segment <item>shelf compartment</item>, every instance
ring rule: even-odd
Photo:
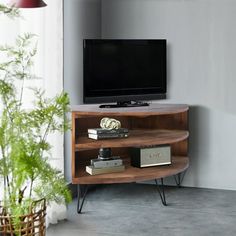
[[[129,160],[125,160],[125,165],[126,169],[122,172],[105,174],[90,176],[85,170],[85,166],[79,166],[75,171],[75,177],[73,177],[72,182],[74,184],[99,184],[120,183],[124,183],[149,180],[163,178],[175,175],[182,172],[188,168],[189,164],[189,158],[184,156],[173,156],[171,165],[140,168],[130,166]]]
[[[75,150],[75,151],[79,151],[95,149],[110,147],[116,148],[119,147],[131,147],[150,146],[166,144],[170,144],[182,141],[188,138],[189,134],[189,132],[185,130],[130,130],[130,134],[128,138],[94,140],[87,138],[87,135],[84,135],[76,139]]]

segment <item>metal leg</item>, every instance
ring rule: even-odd
[[[157,188],[158,191],[163,205],[166,206],[167,206],[165,195],[164,186],[163,182],[163,178],[161,178],[161,189],[158,183],[157,179],[155,179],[155,181]]]
[[[183,172],[176,175],[174,175],[174,178],[177,186],[180,187],[181,187],[181,184],[184,178],[186,171]]]
[[[81,213],[84,202],[88,189],[88,185],[78,185],[78,196],[77,209],[77,213],[79,214]]]

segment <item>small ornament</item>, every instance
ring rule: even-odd
[[[110,130],[113,129],[117,129],[121,128],[121,124],[120,121],[117,120],[112,118],[104,117],[100,122],[100,126],[101,128]]]

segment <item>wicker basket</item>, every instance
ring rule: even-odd
[[[19,229],[15,230],[12,222],[14,221],[14,217],[10,216],[11,215],[6,214],[6,210],[4,208],[0,206],[0,236],[13,236],[17,235],[24,236],[45,236],[46,232],[45,222],[46,210],[46,203],[45,199],[41,199],[41,200],[33,202],[33,203],[30,209],[29,214],[20,216],[20,220],[21,220]]]

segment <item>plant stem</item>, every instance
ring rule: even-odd
[[[4,173],[4,176],[3,174],[4,178],[4,199],[6,199],[6,191],[7,187],[6,180],[5,172],[6,168],[6,159],[4,157],[4,149],[5,148],[1,147],[2,155],[4,162],[3,161],[4,165],[3,169]]]
[[[24,87],[24,83],[25,79],[22,79],[22,83],[20,97],[20,99],[19,102],[20,100],[19,105],[19,109],[22,103],[23,93]],[[23,71],[23,73],[24,73],[24,72]]]
[[[10,187],[9,176],[7,174],[6,178],[7,182],[8,193],[9,195],[9,199],[11,199],[11,194]]]
[[[13,121],[13,117],[12,119],[11,115],[9,108],[9,105],[7,101],[9,99],[5,98],[7,97],[3,95],[2,98],[7,111],[8,115],[12,124]],[[8,76],[9,72],[6,72],[5,77],[4,75],[4,79],[5,81]]]
[[[22,55],[21,59],[22,67],[23,76],[21,89],[20,98],[19,109],[21,107],[23,94],[24,88],[25,74],[24,75],[25,71],[25,67],[23,63],[24,63],[24,58]]]
[[[31,178],[30,191],[29,198],[33,197],[32,196],[32,194],[33,186],[34,178],[33,177]]]
[[[9,176],[4,174],[4,188],[7,189],[9,196],[10,199],[11,195],[9,180]],[[6,160],[5,149],[2,145],[1,147],[2,155],[4,162],[4,172],[6,171],[7,165]],[[6,194],[6,191],[4,191],[4,194]]]
[[[49,129],[51,125],[53,120],[54,114],[52,114],[52,115],[46,129],[45,130],[44,134],[41,139],[41,142],[44,142],[46,140],[49,130]],[[42,158],[43,154],[43,149],[40,155],[41,155]]]
[[[19,190],[19,196],[18,203],[21,204],[21,203],[24,198],[24,193],[27,187],[26,185],[23,190]]]

